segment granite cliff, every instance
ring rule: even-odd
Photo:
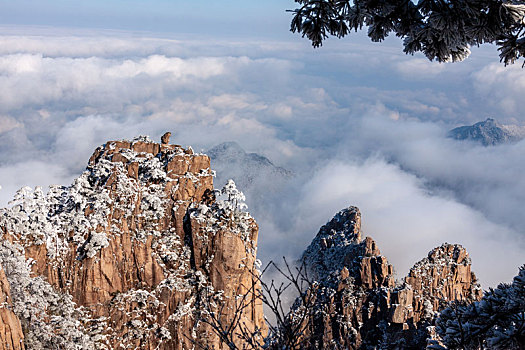
[[[24,337],[19,318],[15,314],[12,309],[13,305],[11,297],[10,286],[4,271],[0,266],[0,300],[1,304],[0,309],[0,350],[24,349]]]
[[[0,261],[6,272],[8,284],[0,278],[1,297],[6,307],[0,309],[1,320],[0,337],[23,349],[22,338],[28,348],[95,348],[188,349],[202,345],[221,349],[225,346],[204,320],[215,311],[226,324],[235,316],[221,310],[240,309],[239,302],[243,302],[241,319],[244,326],[266,332],[261,303],[254,296],[239,300],[238,296],[257,292],[256,250],[258,226],[236,198],[216,199],[209,157],[167,142],[168,134],[160,145],[143,136],[131,141],[110,141],[95,150],[84,173],[70,187],[52,186],[46,195],[40,188],[20,190],[10,208],[0,211],[0,230],[1,234]],[[228,197],[237,191],[233,185],[223,193]],[[15,304],[11,304],[9,297],[9,283]]]

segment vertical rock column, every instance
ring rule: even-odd
[[[12,310],[12,302],[10,292],[10,286],[6,278],[3,268],[0,265],[0,350],[14,350],[25,349],[23,341],[24,338],[20,321]]]

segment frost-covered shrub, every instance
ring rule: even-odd
[[[75,232],[71,238],[74,243],[83,244],[89,237],[90,232],[106,227],[108,222],[109,206],[111,199],[107,190],[103,188],[95,188],[90,181],[90,172],[86,171],[69,187],[51,186],[46,196],[41,187],[37,187],[33,190],[29,187],[24,187],[17,192],[14,198],[10,203],[10,208],[0,209],[0,226],[4,227],[9,232],[15,233],[23,241],[35,244],[46,244],[48,256],[52,258],[59,258],[69,251],[69,232]]]
[[[108,246],[109,246],[109,241],[107,235],[103,232],[93,232],[85,243],[80,250],[82,252],[78,259],[82,259],[86,257],[90,258],[94,257],[99,250]]]
[[[402,1],[384,0],[376,1],[354,0],[295,0],[301,5],[293,11],[294,15],[291,24],[291,31],[300,33],[311,41],[314,47],[321,46],[323,41],[330,36],[343,37],[354,31],[367,28],[369,38],[375,42],[384,40],[391,33],[403,39],[405,53],[423,52],[429,60],[448,61],[462,61],[470,54],[470,46],[478,46],[485,43],[495,43],[500,51],[500,59],[506,64],[513,63],[521,57],[525,57],[525,4],[521,1],[466,0],[460,1]]]
[[[248,208],[245,202],[246,199],[244,194],[236,188],[235,182],[230,178],[225,185],[217,194],[226,196],[226,200],[219,200],[218,203],[223,209],[231,211],[242,211]]]

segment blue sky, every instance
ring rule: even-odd
[[[299,255],[325,221],[345,206],[356,205],[362,209],[365,233],[375,238],[389,260],[403,273],[431,249],[446,241],[465,245],[474,260],[474,268],[486,286],[510,279],[525,260],[525,219],[521,212],[525,204],[525,141],[491,148],[446,139],[446,132],[455,126],[473,123],[492,117],[503,123],[525,125],[525,114],[522,105],[525,74],[520,64],[504,68],[491,44],[475,49],[466,61],[449,65],[430,62],[420,55],[404,56],[399,39],[389,38],[385,43],[371,43],[363,32],[338,40],[328,40],[322,48],[314,50],[306,40],[288,32],[290,14],[284,11],[295,6],[292,1],[0,1],[0,202],[4,207],[19,187],[70,183],[84,168],[93,150],[106,141],[148,134],[155,139],[170,129],[173,142],[204,150],[225,141],[236,141],[249,152],[258,152],[297,175],[280,189],[247,189],[248,204],[261,228],[259,254],[264,259]]]
[[[264,0],[239,0],[221,1],[201,0],[183,1],[157,0],[153,1],[141,0],[84,1],[58,0],[43,1],[35,0],[1,0],[0,5],[0,22],[6,24],[16,24],[116,29],[162,32],[204,34],[238,36],[283,37],[287,35],[290,14],[284,12],[295,7],[294,1]]]

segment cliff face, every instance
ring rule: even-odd
[[[392,267],[381,254],[374,241],[369,236],[362,240],[360,230],[361,214],[355,206],[341,211],[321,229],[303,255],[302,260],[316,281],[307,292],[309,299],[307,308],[303,302],[296,303],[289,317],[292,323],[301,320],[305,336],[300,339],[303,348],[352,349],[374,347],[383,349],[396,348],[425,348],[427,339],[434,336],[432,326],[438,311],[442,309],[445,301],[458,300],[474,301],[481,299],[481,290],[470,268],[470,260],[464,248],[458,245],[445,244],[431,251],[426,258],[415,264],[402,282],[395,282]]]
[[[0,350],[25,349],[23,341],[24,339],[23,333],[20,321],[13,311],[12,312],[13,304],[11,298],[10,286],[5,275],[4,269],[0,267]]]
[[[199,341],[220,349],[225,347],[204,321],[211,311],[217,311],[224,323],[235,316],[225,310],[242,309],[242,320],[249,328],[265,330],[261,304],[252,297],[239,301],[235,296],[253,293],[258,290],[255,265],[258,227],[249,214],[240,210],[237,201],[215,199],[209,157],[175,145],[155,143],[144,137],[131,141],[111,141],[98,148],[90,159],[86,171],[69,187],[53,186],[45,196],[41,189],[24,189],[19,192],[10,209],[2,209],[0,223],[3,245],[2,256],[16,256],[12,271],[23,270],[27,265],[27,285],[20,287],[18,299],[27,299],[28,286],[36,280],[45,286],[57,301],[52,305],[44,305],[42,300],[24,302],[35,304],[36,312],[24,315],[28,331],[34,333],[26,343],[46,345],[49,338],[62,333],[62,348],[97,348],[190,349]],[[78,329],[75,334],[64,330],[64,324],[58,324],[54,320],[67,320]],[[37,317],[42,321],[41,329],[31,330],[30,320]],[[66,300],[67,306],[58,311],[61,300]],[[25,313],[21,305],[19,313]]]

